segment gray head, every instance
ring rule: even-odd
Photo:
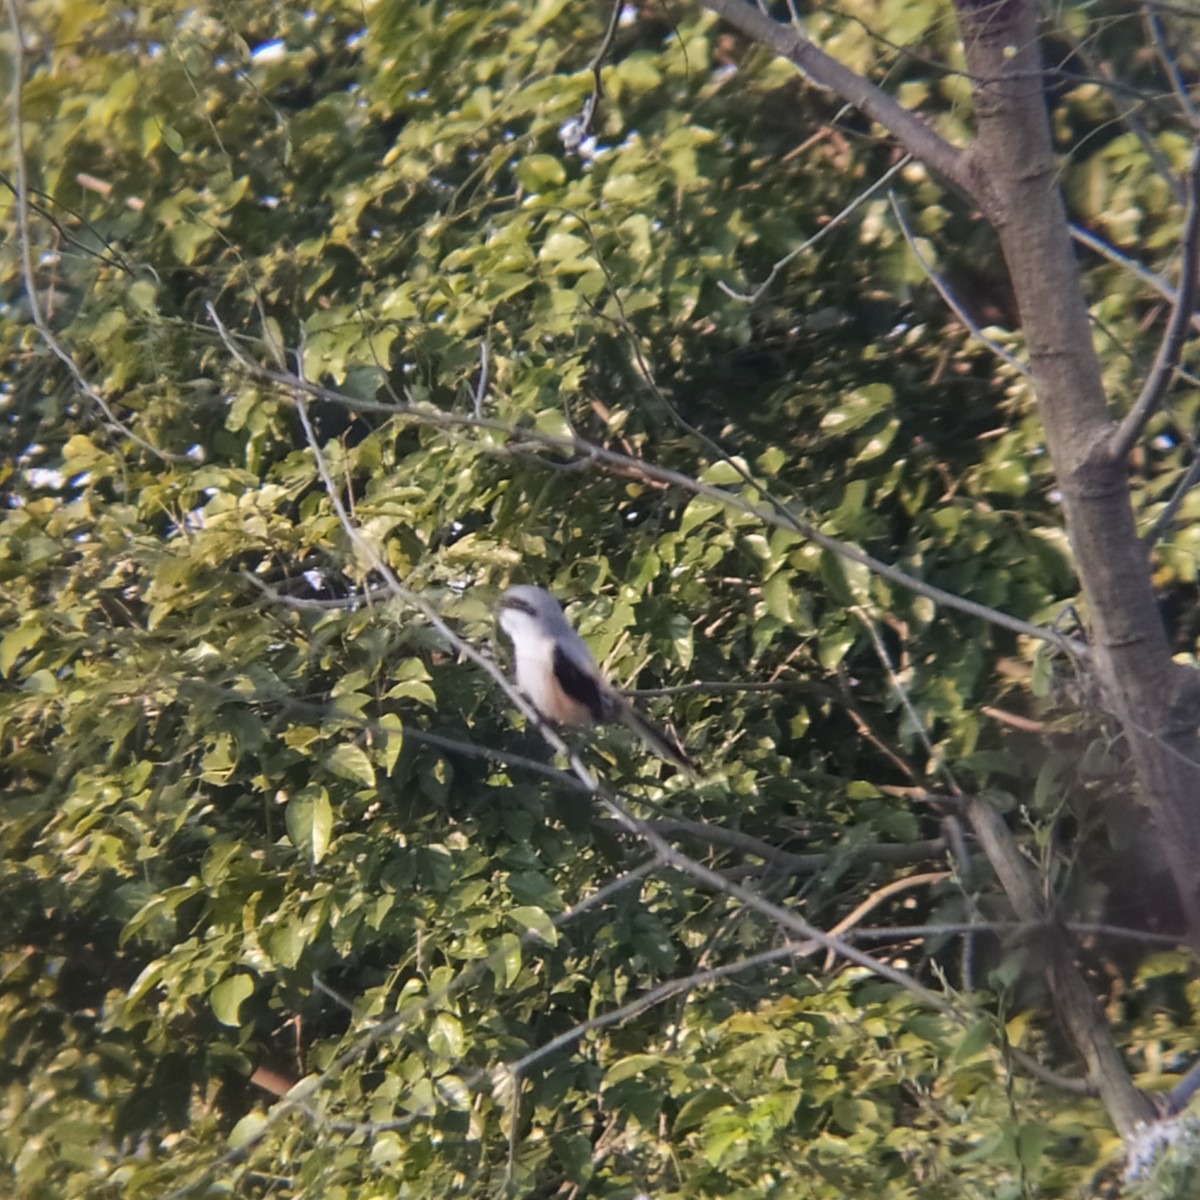
[[[499,625],[512,643],[515,682],[544,718],[561,725],[578,725],[609,719],[614,703],[587,646],[568,622],[557,599],[545,589],[530,585],[517,585],[505,592],[499,602],[497,612]]]
[[[522,613],[539,622],[549,622],[556,624],[565,620],[561,605],[553,595],[543,588],[532,585],[516,585],[505,591],[497,605],[504,625],[504,614],[509,611]]]

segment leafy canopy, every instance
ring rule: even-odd
[[[308,401],[325,466],[362,539],[471,646],[492,645],[491,604],[508,581],[538,582],[560,595],[612,679],[650,689],[699,680],[770,687],[680,692],[644,703],[683,733],[706,778],[694,789],[617,730],[591,737],[585,755],[627,794],[720,831],[684,846],[829,928],[898,870],[855,850],[937,838],[938,811],[912,797],[953,777],[1013,813],[1051,887],[1074,916],[1105,914],[1113,860],[1102,825],[1129,804],[1128,781],[1063,662],[1030,641],[943,608],[710,493],[781,507],[937,586],[1029,621],[1051,621],[1076,586],[1027,383],[945,311],[881,189],[782,268],[755,303],[740,298],[897,162],[875,130],[692,8],[624,12],[595,75],[608,14],[567,3],[131,5],[29,1],[22,16],[23,62],[7,31],[5,88],[20,90],[29,244],[41,317],[108,411],[90,400],[29,320],[17,200],[8,196],[0,271],[6,506],[0,515],[2,960],[0,1146],[9,1190],[22,1197],[239,1193],[330,1197],[581,1194],[604,1196],[1074,1195],[1114,1146],[1100,1109],[1037,1083],[1014,1064],[1009,1043],[1073,1070],[1040,1000],[1035,944],[937,936],[885,954],[952,996],[960,1020],[863,971],[780,955],[776,923],[660,864],[547,767],[545,746],[478,667],[386,588],[339,518],[289,391],[245,366],[295,373],[325,391]],[[1140,135],[1113,122],[1114,94],[1092,80],[1064,81],[1053,99],[1075,218],[1157,271],[1169,260],[1181,207],[1152,156],[1182,167],[1189,142],[1164,106],[1147,108]],[[866,2],[811,14],[812,36],[962,141],[971,123],[952,24],[946,4]],[[992,242],[917,163],[892,181],[923,256],[977,297],[981,322],[1016,355],[1022,346]],[[1182,960],[1106,953],[1113,1021],[1148,1078],[1195,1048]],[[1114,396],[1136,389],[1151,295],[1142,280],[1090,258],[1099,347]],[[933,864],[925,881],[877,898],[879,925],[1008,918],[992,884]],[[1048,45],[1083,41],[1130,86],[1149,86],[1122,19],[1067,6]],[[1161,420],[1137,485],[1147,524],[1169,497],[1198,393],[1187,391]],[[1168,603],[1194,595],[1198,529],[1193,494],[1157,563]],[[702,482],[711,492],[590,460],[535,438],[582,438]],[[652,989],[712,969],[726,972],[652,1002]],[[1045,738],[996,721],[996,707],[1045,723]],[[308,1082],[272,1107],[272,1079]],[[593,130],[573,130],[601,80]],[[825,856],[785,871],[778,854]]]

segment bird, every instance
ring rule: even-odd
[[[656,754],[682,769],[691,778],[697,778],[695,767],[674,738],[652,724],[604,679],[587,645],[567,620],[559,602],[549,591],[534,585],[514,585],[502,594],[497,609],[497,621],[512,645],[514,683],[543,719],[557,726],[586,726],[621,722],[637,734]]]

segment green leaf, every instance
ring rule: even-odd
[[[380,719],[379,723],[384,732],[384,742],[382,752],[384,769],[387,776],[391,777],[403,746],[403,722],[396,714],[386,713]]]
[[[637,1079],[657,1071],[666,1061],[659,1056],[651,1054],[635,1054],[624,1057],[608,1068],[601,1081],[604,1088],[609,1088],[628,1079]]]
[[[526,905],[511,909],[507,916],[524,932],[533,934],[544,944],[552,946],[558,943],[558,932],[547,913],[536,906]]]
[[[488,964],[498,985],[503,988],[511,987],[520,975],[522,960],[521,940],[515,934],[508,933],[500,935],[488,957]]]
[[[442,1060],[455,1061],[463,1056],[465,1041],[462,1025],[458,1018],[446,1012],[439,1012],[434,1015],[427,1037],[429,1047],[432,1053]]]
[[[517,168],[517,178],[523,187],[537,193],[547,187],[559,186],[566,181],[566,172],[560,160],[547,154],[533,154],[523,159]]]
[[[248,974],[240,973],[226,978],[212,988],[209,995],[214,1014],[221,1023],[233,1027],[239,1027],[241,1005],[254,992],[254,982]]]
[[[7,678],[13,666],[22,653],[33,648],[41,639],[43,631],[40,623],[35,620],[27,620],[7,631],[0,640],[0,674]]]
[[[288,800],[285,811],[285,821],[289,838],[294,846],[309,858],[314,865],[323,859],[330,845],[333,822],[333,813],[328,794],[325,789],[310,787],[300,794]]]
[[[351,743],[343,743],[334,748],[325,758],[326,765],[336,774],[343,778],[370,788],[375,787],[375,773],[369,757],[359,746]]]
[[[965,1062],[987,1050],[994,1042],[996,1034],[995,1022],[990,1018],[981,1018],[972,1024],[955,1047],[954,1056],[956,1061]]]
[[[229,1149],[235,1151],[242,1150],[254,1144],[260,1138],[267,1126],[267,1119],[262,1113],[252,1112],[238,1120],[230,1132],[227,1140]]]

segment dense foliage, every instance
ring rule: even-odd
[[[1172,930],[1173,915],[1123,758],[1087,681],[1048,646],[940,605],[800,536],[790,514],[944,589],[1019,618],[1073,630],[1076,583],[1026,379],[947,309],[926,272],[936,268],[991,339],[1019,358],[1023,339],[992,239],[971,212],[864,120],[693,8],[625,9],[597,73],[609,12],[563,2],[137,5],[32,1],[3,39],[10,110],[20,87],[22,148],[5,123],[5,153],[27,176],[27,206],[10,170],[0,275],[5,507],[0,517],[0,855],[0,1189],[22,1197],[206,1195],[437,1196],[1079,1196],[1120,1151],[1101,1107],[1033,1077],[1012,1049],[1079,1075],[1039,985],[1038,941],[993,928],[963,939],[945,927],[1012,919],[986,868],[925,846],[945,833],[947,792],[985,794],[1005,813],[1068,919]],[[404,597],[415,592],[466,642],[491,654],[495,597],[516,580],[555,590],[613,680],[634,688],[743,684],[646,697],[648,711],[680,732],[704,776],[695,787],[615,729],[587,738],[585,758],[686,851],[813,923],[939,927],[929,936],[895,935],[878,954],[949,998],[950,1012],[863,968],[785,954],[779,924],[649,852],[563,775],[490,677]],[[1073,220],[1150,271],[1169,275],[1184,201],[1175,184],[1194,139],[1132,9],[1063,5],[1047,33],[1055,123]],[[971,126],[952,14],[938,0],[860,0],[809,15],[812,36],[959,140]],[[1187,958],[1164,943],[1090,936],[1083,959],[1139,1083],[1161,1083],[1198,1050]],[[1136,394],[1165,304],[1150,280],[1084,250],[1105,376],[1118,409]],[[1140,510],[1149,531],[1185,469],[1200,391],[1186,376],[1137,463]],[[1191,654],[1200,502],[1192,492],[1154,553],[1165,608]],[[1182,81],[1196,79],[1195,21],[1164,11],[1161,28]],[[894,166],[895,207],[884,185],[803,252],[793,253]],[[573,436],[707,485],[572,451]],[[321,462],[305,434],[297,394],[265,373],[306,379]],[[319,469],[323,465],[370,553],[349,535]],[[382,555],[406,592],[384,585],[373,556]]]

